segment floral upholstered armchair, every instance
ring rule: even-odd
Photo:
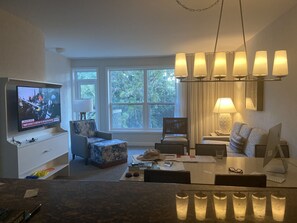
[[[88,160],[90,157],[90,148],[92,144],[106,140],[111,140],[112,138],[112,134],[110,133],[103,132],[97,131],[95,120],[91,119],[90,120],[86,120],[70,121],[70,125],[71,145],[71,150],[73,158],[75,160],[75,156],[79,156],[85,159],[85,164],[87,165],[88,164]]]
[[[74,160],[76,155],[81,157],[85,159],[85,164],[87,165],[89,160],[101,168],[103,168],[127,162],[127,142],[119,139],[112,139],[112,134],[104,132],[97,131],[95,120],[82,120],[78,121],[70,121],[71,149]]]

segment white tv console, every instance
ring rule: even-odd
[[[15,178],[24,178],[33,174],[34,172],[47,169],[50,170],[44,177],[40,177],[39,179],[50,179],[59,176],[69,176],[68,139],[68,132],[64,130],[58,125],[48,128],[44,127],[18,132],[17,127],[17,118],[16,114],[17,106],[16,85],[31,86],[50,86],[61,87],[61,85],[52,83],[22,80],[9,78],[0,78],[0,160],[0,177]],[[33,137],[35,140],[31,141]]]

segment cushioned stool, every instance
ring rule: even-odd
[[[116,165],[127,162],[127,142],[122,140],[117,139],[114,139],[110,140],[106,140],[99,142],[92,143],[90,146],[90,158],[92,163],[100,167],[101,168],[105,168],[111,166]]]

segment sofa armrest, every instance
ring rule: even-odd
[[[212,141],[214,140],[228,142],[230,141],[230,137],[228,136],[203,136],[202,139],[202,141],[207,140],[212,140]]]
[[[112,134],[110,133],[98,131],[95,131],[95,136],[101,138],[108,140],[111,140],[112,138]]]
[[[88,158],[89,157],[89,153],[87,147],[88,149],[88,140],[86,136],[82,136],[77,134],[72,134],[71,137],[71,150],[73,154],[80,156],[84,158]]]

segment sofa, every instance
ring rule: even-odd
[[[203,144],[227,144],[227,156],[236,157],[255,157],[255,149],[256,145],[266,145],[267,141],[268,132],[260,128],[248,126],[246,123],[238,122],[234,122],[230,135],[231,136],[203,136],[202,141]],[[287,144],[283,139],[281,144]]]

